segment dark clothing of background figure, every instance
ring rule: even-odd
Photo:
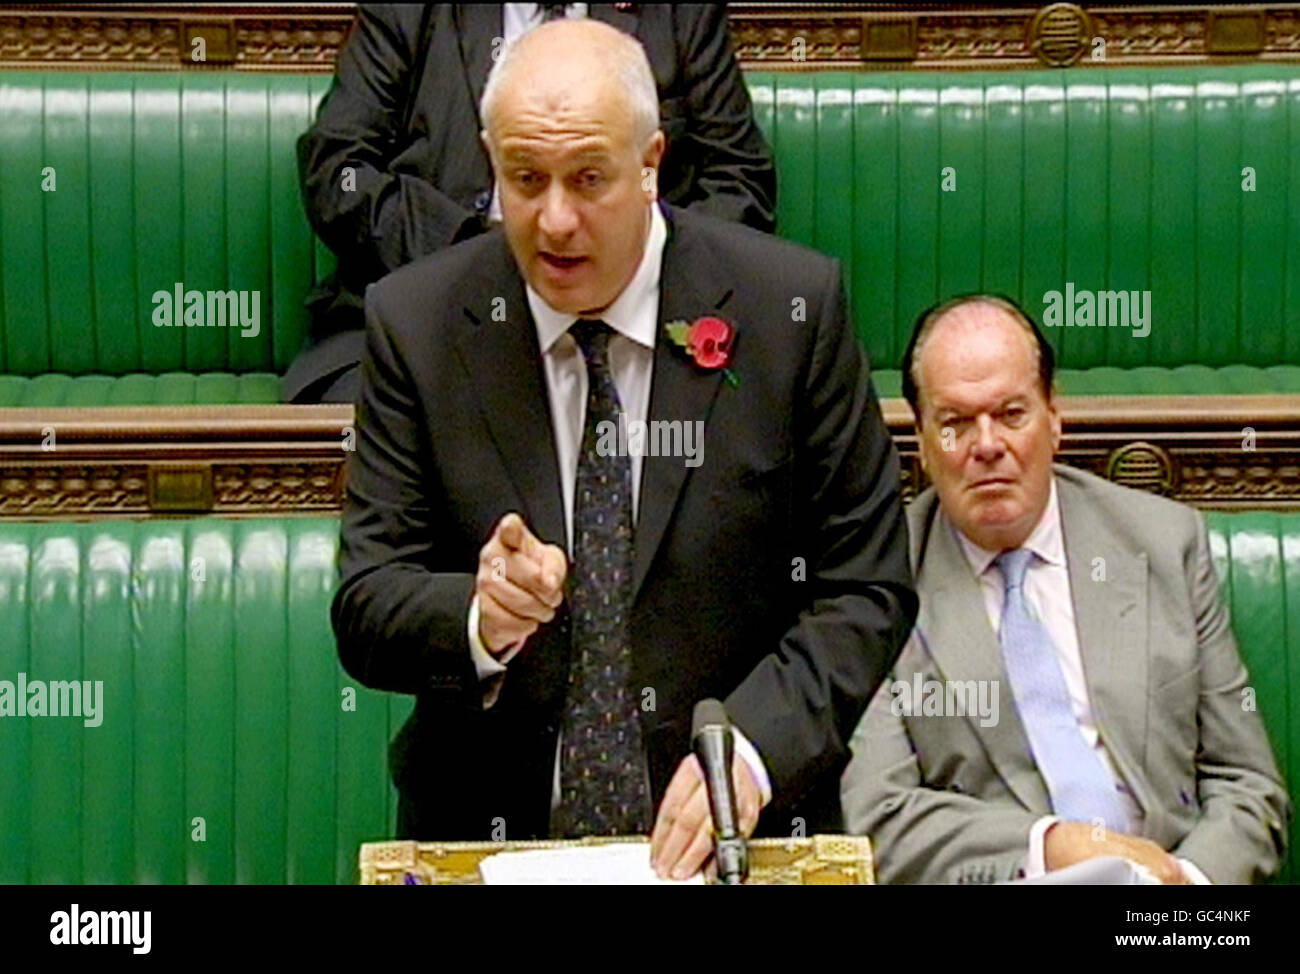
[[[356,371],[363,345],[363,298],[366,286],[400,266],[485,231],[494,183],[488,156],[481,141],[478,105],[491,66],[494,42],[503,36],[502,5],[362,5],[353,33],[339,55],[335,79],[312,126],[298,141],[299,172],[307,212],[314,230],[338,257],[338,271],[307,299],[312,318],[308,339],[284,378],[282,391],[287,402],[354,401],[358,385]],[[753,118],[751,102],[732,49],[723,5],[633,5],[627,10],[592,3],[587,14],[635,37],[643,45],[657,83],[667,150],[659,176],[660,198],[675,205],[696,208],[770,232],[774,226],[776,179],[770,149]],[[355,191],[342,189],[342,168],[355,168]]]

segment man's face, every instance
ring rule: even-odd
[[[656,131],[644,145],[637,145],[630,114],[614,84],[566,83],[561,70],[539,85],[517,84],[503,95],[497,111],[493,160],[499,185],[501,210],[507,240],[525,279],[555,310],[575,314],[594,313],[609,307],[629,282],[642,258],[665,138]]]
[[[1038,378],[1036,349],[1031,336],[1001,308],[973,303],[960,307],[935,324],[922,347],[919,362],[921,425],[921,462],[935,486],[943,511],[968,538],[985,549],[1000,550],[1021,546],[1041,516],[1049,498],[1053,457],[1060,444],[1061,422],[1055,398],[1045,398]]]

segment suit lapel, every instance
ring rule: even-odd
[[[999,715],[993,726],[982,726],[978,715],[965,717],[1005,784],[1029,810],[1046,814],[1051,811],[1050,798],[1034,762],[1027,737],[1020,721],[996,636],[989,624],[981,591],[950,522],[939,513],[932,527],[928,554],[918,573],[917,588],[926,593],[918,622],[927,650],[945,680],[980,681],[995,677],[999,682]]]
[[[498,235],[496,253],[482,264],[477,275],[465,284],[469,299],[457,324],[456,346],[475,387],[478,401],[495,445],[521,501],[529,527],[542,541],[567,546],[561,491],[543,361],[522,281],[502,236]],[[497,295],[506,297],[506,322],[492,320],[492,305]]]
[[[702,372],[668,337],[664,325],[675,320],[689,321],[722,310],[733,293],[708,252],[679,230],[674,214],[666,207],[668,230],[660,276],[660,300],[651,392],[647,420],[688,423],[703,421],[707,440],[707,420],[722,381],[721,371]],[[688,472],[683,457],[645,456],[642,464],[640,497],[635,537],[633,596],[639,591],[664,536]],[[737,344],[743,323],[734,322]]]
[[[1103,520],[1082,489],[1064,475],[1057,478],[1065,550],[1084,673],[1095,719],[1103,742],[1146,815],[1159,806],[1146,794],[1145,777],[1140,772],[1148,722],[1147,571],[1146,554],[1132,555],[1114,543],[1114,528]]]
[[[493,46],[495,41],[504,36],[503,7],[499,4],[465,4],[456,6],[461,30],[461,40],[460,49],[464,68],[471,90],[474,109],[477,113],[488,75],[493,62]]]

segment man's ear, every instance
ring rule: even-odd
[[[926,457],[925,445],[922,427],[921,411],[922,407],[919,401],[915,407],[909,406],[913,415],[914,423],[914,431],[917,442],[918,459],[923,473],[929,475]]]
[[[917,440],[917,453],[919,462],[923,473],[929,478],[929,473],[927,459],[927,451],[923,434],[919,415],[914,412],[914,427]]]
[[[1047,403],[1054,455],[1059,452],[1062,436],[1062,423],[1059,399],[1054,387],[1049,392]]]
[[[661,163],[666,147],[666,137],[662,129],[657,129],[647,142],[643,155],[643,165],[658,169]]]
[[[647,142],[642,154],[641,183],[642,190],[646,193],[651,201],[658,200],[658,171],[665,150],[666,140],[662,130],[656,130]]]

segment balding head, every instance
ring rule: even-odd
[[[522,80],[525,93],[545,111],[559,114],[576,95],[584,93],[610,97],[629,118],[633,140],[645,142],[659,126],[657,87],[644,49],[636,39],[600,21],[588,19],[565,19],[548,22],[529,31],[507,47],[490,72],[480,105],[485,139],[491,143],[495,137],[495,125],[502,101],[512,96]]]
[[[506,237],[522,276],[553,310],[593,318],[613,303],[631,281],[644,255],[666,137],[658,128],[658,106],[654,80],[640,43],[613,28],[592,20],[563,20],[540,25],[511,46],[493,69],[483,99],[484,135],[497,183]]]
[[[918,423],[922,421],[921,397],[922,393],[921,362],[926,344],[941,325],[951,324],[955,327],[977,328],[999,320],[1009,322],[1019,329],[1033,356],[1044,397],[1050,397],[1053,390],[1055,366],[1054,351],[1038,327],[1016,303],[1000,295],[988,294],[967,294],[941,303],[926,310],[917,321],[904,355],[903,370],[903,392],[917,418]]]

